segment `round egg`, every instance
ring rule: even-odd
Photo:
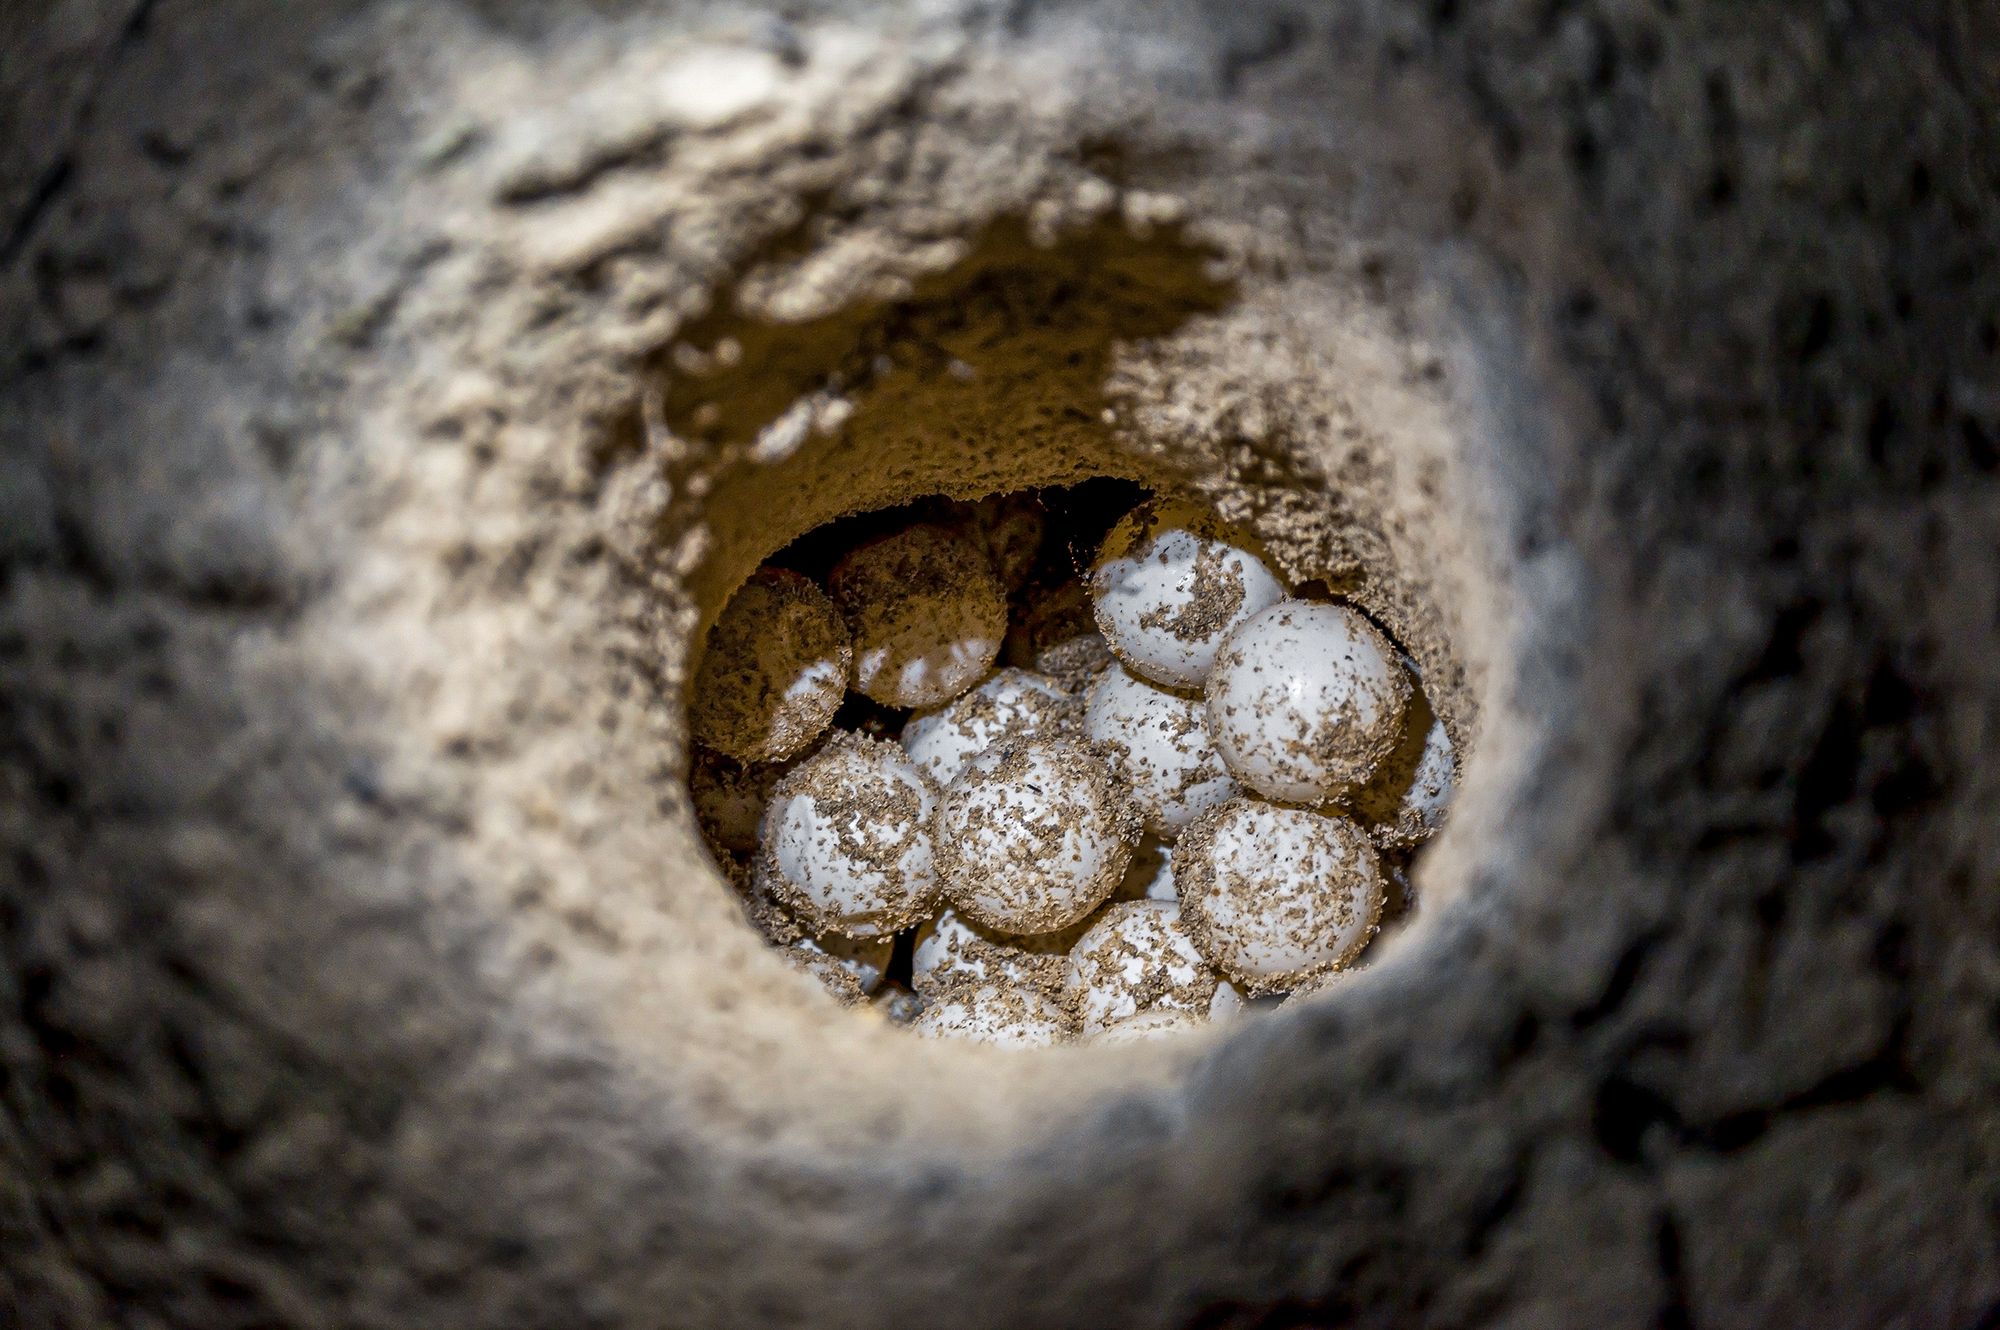
[[[920,524],[860,546],[838,562],[829,579],[833,598],[845,618],[853,640],[854,688],[872,700],[893,707],[931,707],[949,701],[980,681],[994,662],[1007,629],[1007,599],[981,548],[941,525]]]
[[[787,961],[797,969],[813,977],[844,1006],[859,1006],[867,1001],[867,993],[852,971],[827,954],[790,947],[784,954]]]
[[[1375,850],[1361,829],[1346,818],[1241,799],[1215,809],[1192,824],[1176,847],[1174,863],[1183,919],[1203,958],[1253,997],[1294,988],[1321,974],[1347,966],[1367,943],[1380,919],[1386,893]]]
[[[1172,1034],[1193,1032],[1201,1029],[1204,1023],[1199,1016],[1182,1010],[1152,1009],[1118,1020],[1088,1035],[1087,1042],[1093,1045],[1110,1045],[1146,1042]]]
[[[1101,633],[1093,632],[1060,641],[1037,653],[1033,659],[1035,669],[1074,695],[1082,695],[1106,671],[1117,662]]]
[[[771,874],[754,865],[746,869],[731,857],[724,872],[737,890],[748,920],[766,940],[783,951],[792,963],[821,973],[825,968],[811,958],[819,957],[847,971],[865,993],[872,993],[880,985],[893,955],[895,939],[893,933],[871,938],[852,938],[831,934],[815,936],[774,891]]]
[[[1122,781],[1149,831],[1170,840],[1198,814],[1222,803],[1240,792],[1208,736],[1204,706],[1199,700],[1150,684],[1120,665],[1104,672],[1091,687],[1085,704],[1084,727],[1087,737],[1108,757],[1115,777]]]
[[[773,787],[789,768],[784,763],[741,763],[708,749],[698,749],[692,763],[689,778],[690,792],[698,825],[712,844],[730,852],[744,853],[756,849],[759,823]]]
[[[1384,849],[1405,849],[1431,838],[1441,826],[1457,782],[1457,755],[1444,722],[1432,713],[1420,691],[1413,695],[1400,741],[1364,786],[1343,798],[1343,803],[1367,823],[1370,836]]]
[[[1285,597],[1285,587],[1264,562],[1252,538],[1228,528],[1212,514],[1180,500],[1153,500],[1141,505],[1115,525],[1104,541],[1090,579],[1096,619],[1113,653],[1143,677],[1168,687],[1200,688],[1224,640],[1239,623]]]
[[[880,985],[889,966],[894,949],[895,939],[893,934],[872,938],[849,938],[830,934],[821,937],[803,936],[794,946],[806,952],[826,956],[853,976],[864,993],[872,994]]]
[[[896,932],[926,915],[936,898],[938,885],[929,822],[935,803],[930,785],[895,743],[842,732],[780,780],[774,789],[760,829],[759,880],[814,933],[870,938]]]
[[[1134,853],[1119,887],[1112,897],[1118,901],[1148,899],[1177,903],[1178,896],[1173,885],[1171,863],[1171,845],[1152,835],[1143,838]]]
[[[1231,980],[1225,979],[1218,984],[1208,1009],[1208,1016],[1211,1021],[1229,1020],[1250,1012],[1272,1008],[1281,1004],[1283,999],[1277,996],[1252,997],[1246,990]]]
[[[1016,591],[1024,585],[1033,569],[1041,549],[1045,526],[1045,513],[1041,500],[1030,492],[990,496],[967,506],[970,530],[985,551],[996,577],[1007,592]]]
[[[1046,679],[1021,669],[1003,668],[974,690],[938,708],[916,714],[906,723],[901,736],[902,745],[914,763],[940,786],[948,785],[971,758],[1003,737],[1025,738],[1054,731],[1068,720],[1074,709],[1074,698]]]
[[[1207,684],[1207,721],[1214,744],[1231,773],[1253,792],[1284,802],[1317,804],[1367,779],[1397,743],[1412,685],[1388,640],[1359,612],[1342,605],[1287,601],[1262,610],[1230,633]]]
[[[1003,657],[1011,664],[1030,667],[1075,696],[1080,696],[1115,659],[1096,623],[1088,589],[1082,579],[1073,577],[1057,584],[1031,584],[1020,593],[1015,621],[1010,625]]]
[[[1320,974],[1302,983],[1285,995],[1280,1001],[1280,1006],[1313,998],[1336,987],[1353,976],[1341,969]],[[1272,999],[1260,999],[1260,1003]]]
[[[961,984],[928,1001],[910,1028],[927,1037],[965,1039],[1006,1048],[1046,1047],[1061,1041],[1068,1032],[1064,1012],[1052,999],[1031,988],[1005,983]]]
[[[1142,1011],[1165,1009],[1199,1014],[1207,1012],[1218,980],[1182,924],[1179,906],[1145,899],[1112,905],[1071,948],[1067,964],[1066,996],[1085,1031],[1093,1031]]]
[[[922,998],[908,989],[892,983],[883,986],[872,995],[871,1008],[891,1025],[905,1026],[912,1024],[923,1011]]]
[[[1024,936],[1001,933],[974,923],[948,905],[937,916],[920,927],[915,936],[912,954],[912,987],[926,996],[967,981],[1003,981],[1030,986],[1051,994],[1060,991],[1065,977],[1064,956],[1088,920],[1054,933]]]
[[[1087,748],[1064,739],[1033,739],[998,743],[972,758],[940,799],[933,829],[939,878],[949,901],[974,922],[1013,934],[1052,933],[1081,919],[1105,900],[1120,882],[1138,837],[1136,819],[1102,759]]]
[[[711,630],[689,693],[689,724],[696,738],[711,748],[743,762],[767,762],[792,757],[825,732],[844,698],[853,657],[846,623],[832,601],[810,580],[783,569],[763,568],[753,575],[734,595]]]
[[[1211,998],[1208,1010],[1209,1019],[1215,1021],[1231,1019],[1247,1011],[1251,1000],[1246,992],[1233,981],[1224,978],[1217,986]]]

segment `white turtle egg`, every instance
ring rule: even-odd
[[[1113,652],[1140,675],[1169,687],[1200,688],[1225,638],[1241,621],[1285,597],[1285,587],[1265,564],[1253,539],[1229,528],[1212,514],[1181,500],[1153,500],[1139,506],[1114,526],[1103,543],[1090,580],[1096,619]]]
[[[731,852],[747,852],[756,849],[759,823],[773,787],[789,768],[781,763],[740,763],[712,750],[700,749],[691,764],[689,785],[698,824],[714,845]]]
[[[974,922],[1010,933],[1037,934],[1055,932],[1087,916],[1117,888],[1138,838],[1136,820],[1101,756],[1067,739],[1004,740],[973,757],[941,797],[933,829],[939,878],[949,901]]]
[[[803,936],[794,946],[806,952],[826,956],[853,976],[864,993],[871,994],[879,987],[891,961],[895,943],[894,934],[873,938],[848,938],[830,934],[821,937]]]
[[[1387,639],[1357,611],[1340,605],[1288,601],[1268,607],[1234,629],[1217,658],[1206,687],[1209,734],[1228,769],[1248,788],[1273,800],[1315,805],[1364,780],[1396,745],[1412,685]]]
[[[1176,848],[1175,865],[1182,915],[1199,951],[1213,967],[1254,997],[1295,988],[1327,971],[1346,967],[1367,943],[1379,921],[1386,893],[1375,850],[1361,829],[1347,818],[1241,799],[1214,810],[1191,825]]]
[[[1021,669],[1003,668],[974,690],[940,707],[913,715],[902,730],[901,743],[913,762],[941,787],[948,784],[972,757],[1003,737],[1028,737],[1052,731],[1064,722],[1074,709],[1074,699],[1047,679]]]
[[[1251,997],[1243,987],[1225,978],[1218,984],[1208,1009],[1210,1021],[1230,1020],[1247,1013],[1274,1008],[1285,1000],[1278,996]]]
[[[711,630],[689,693],[689,721],[697,740],[742,762],[774,761],[796,755],[827,729],[845,697],[852,656],[847,626],[831,600],[810,580],[783,569],[763,568],[753,575],[734,595]]]
[[[1181,922],[1179,906],[1144,899],[1112,905],[1074,945],[1069,954],[1066,994],[1085,1031],[1096,1030],[1139,1012],[1162,1008],[1200,1014],[1207,1011],[1218,981]]]
[[[1241,792],[1209,738],[1203,704],[1199,700],[1150,684],[1119,664],[1101,675],[1092,686],[1085,705],[1084,729],[1088,737],[1110,760],[1114,775],[1123,781],[1149,831],[1170,840],[1194,817]]]
[[[1432,714],[1419,693],[1413,696],[1400,742],[1365,785],[1342,801],[1369,823],[1369,834],[1384,849],[1408,848],[1429,839],[1441,826],[1456,788],[1457,756],[1449,734],[1441,719]]]
[[[1186,1011],[1156,1008],[1143,1011],[1114,1022],[1086,1036],[1087,1042],[1093,1045],[1111,1045],[1146,1042],[1169,1035],[1197,1031],[1205,1024],[1200,1016]]]
[[[929,824],[935,801],[929,784],[895,743],[843,732],[778,782],[765,813],[760,833],[759,880],[814,933],[870,938],[893,933],[922,919],[937,896],[937,883]]]
[[[832,957],[820,952],[793,947],[782,953],[787,961],[797,969],[817,979],[828,993],[844,1005],[858,1006],[866,1002],[867,994],[855,974]]]
[[[871,996],[871,1009],[891,1025],[908,1026],[915,1021],[923,1009],[923,1002],[920,996],[907,988],[891,983],[880,988]]]
[[[1068,1032],[1063,1010],[1050,998],[1032,988],[1006,983],[958,985],[930,1000],[910,1028],[928,1037],[965,1039],[1007,1048],[1047,1047],[1060,1041]]]
[[[1082,696],[1096,677],[1116,660],[1097,625],[1089,590],[1082,578],[1072,577],[1056,585],[1036,584],[1024,588],[1018,599],[1018,616],[1010,628],[1004,651],[1009,664],[1028,666],[1072,694]]]
[[[852,938],[831,934],[815,937],[773,891],[771,875],[759,869],[742,870],[732,858],[726,873],[738,890],[749,922],[771,943],[782,950],[789,961],[826,978],[828,964],[844,970],[865,995],[879,986],[892,958],[895,940],[893,934],[872,938]]]
[[[941,525],[920,524],[860,546],[841,560],[829,577],[833,599],[845,617],[854,643],[854,688],[873,700],[894,707],[935,707],[966,691],[984,676],[996,658],[1007,628],[1007,599],[980,547]]]
[[[1171,845],[1150,834],[1143,839],[1134,853],[1120,886],[1114,893],[1113,899],[1121,901],[1146,899],[1177,903],[1178,895],[1173,884],[1171,864]]]
[[[1043,541],[1045,526],[1045,512],[1040,499],[1032,493],[989,496],[965,507],[971,531],[985,551],[996,577],[1008,592],[1017,591],[1024,585],[1033,569]]]
[[[1341,969],[1323,973],[1302,983],[1280,999],[1280,1006],[1310,1000],[1353,978],[1352,974]],[[1274,1000],[1266,997],[1259,1002]]]
[[[1071,944],[1084,928],[1083,922],[1057,932],[1025,936],[1002,933],[973,923],[948,905],[933,919],[921,925],[915,936],[912,957],[912,986],[927,997],[962,982],[1004,981],[1029,986],[1051,993],[1060,991],[1065,974],[1064,959]]]

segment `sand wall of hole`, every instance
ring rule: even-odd
[[[798,324],[739,317],[726,297],[650,360],[620,447],[643,446],[662,461],[672,499],[653,536],[681,570],[661,591],[680,611],[656,639],[665,666],[646,681],[675,719],[674,769],[687,758],[680,695],[708,627],[741,580],[765,559],[823,522],[937,493],[961,499],[1106,475],[1197,497],[1256,533],[1293,583],[1317,583],[1364,606],[1410,650],[1467,763],[1458,822],[1477,827],[1482,787],[1503,768],[1483,762],[1484,686],[1506,662],[1508,589],[1487,558],[1486,515],[1464,479],[1474,422],[1445,391],[1444,351],[1412,346],[1412,328],[1356,297],[1331,305],[1315,290],[1304,318],[1288,317],[1282,285],[1252,296],[1213,251],[1176,229],[1098,222],[1042,235],[1007,217],[967,238],[956,262],[898,294]],[[762,948],[706,854],[684,802],[668,811],[680,850],[656,883],[661,908],[675,919],[675,945],[648,980],[697,994],[675,1036],[703,1049],[691,1062],[673,1047],[652,1050],[678,1068],[696,1067],[750,1123],[834,1118],[952,1140],[1009,1139],[1056,1104],[1086,1105],[1093,1094],[1139,1081],[1167,1087],[1228,1031],[1211,1031],[1170,1048],[1018,1054],[910,1039],[870,1015],[844,1012]],[[1431,920],[1449,916],[1463,881],[1455,830],[1427,855],[1418,878],[1421,907],[1371,950],[1371,969],[1417,949]],[[1273,378],[1257,418],[1210,419],[1199,384],[1247,336],[1262,341]]]
[[[8,1050],[0,1197],[21,1324],[624,1325],[1978,1325],[1995,1300],[1996,903],[1993,660],[1996,297],[1991,5],[1914,6],[1756,6],[1155,3],[791,5],[771,24],[744,7],[635,0],[291,4],[5,6],[8,191],[0,597],[0,1031]],[[1377,542],[1423,553],[1477,731],[1473,769],[1427,872],[1462,896],[1406,945],[1349,1004],[1222,1040],[1192,1070],[1071,1072],[1053,1055],[1006,1068],[889,1047],[767,956],[681,836],[679,681],[702,618],[769,539],[716,502],[724,459],[644,370],[705,319],[705,342],[880,312],[971,261],[992,218],[1071,235],[1173,196],[1192,246],[1222,253],[1225,297],[1158,332],[1118,329],[1084,414],[1110,407],[1117,468],[1162,464],[1244,516],[1386,496],[1295,551],[1335,567]],[[896,1150],[916,1133],[956,1146],[1030,1128],[1004,1169]],[[738,447],[821,388],[825,350],[743,418]]]

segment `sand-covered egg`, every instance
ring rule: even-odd
[[[845,696],[852,660],[849,629],[831,599],[811,580],[790,571],[769,567],[759,570],[734,594],[711,630],[689,693],[689,722],[695,737],[711,748],[742,762],[774,761],[798,754],[826,730]]]
[[[1244,620],[1285,597],[1285,587],[1265,563],[1253,539],[1224,525],[1215,515],[1181,500],[1153,500],[1139,506],[1113,527],[1103,543],[1090,580],[1096,620],[1114,653],[1141,676],[1173,688],[1201,688],[1227,635]]]
[[[1370,836],[1384,849],[1404,849],[1421,843],[1437,833],[1455,792],[1458,772],[1456,748],[1442,719],[1432,712],[1420,691],[1407,711],[1401,740],[1364,785],[1341,799],[1344,804],[1367,822]]]
[[[1008,1048],[1046,1047],[1061,1041],[1068,1033],[1068,1023],[1060,1004],[1034,988],[1003,982],[958,985],[930,1000],[910,1028],[923,1036],[962,1039]]]
[[[1071,577],[1055,583],[1031,583],[1017,596],[1017,615],[1009,630],[1004,657],[1010,664],[1028,667],[1073,694],[1082,697],[1094,680],[1116,660],[1097,624],[1088,587],[1081,577]]]
[[[1342,817],[1241,798],[1210,812],[1191,825],[1175,849],[1174,864],[1184,921],[1203,958],[1252,997],[1293,988],[1323,973],[1348,966],[1366,945],[1379,921],[1386,894],[1375,849],[1359,826]]]
[[[1143,1043],[1174,1035],[1196,1032],[1203,1027],[1204,1019],[1193,1013],[1180,1010],[1153,1009],[1137,1013],[1086,1034],[1086,1042],[1094,1046]]]
[[[829,578],[833,599],[844,616],[853,640],[854,688],[868,698],[892,707],[931,707],[947,702],[978,683],[995,661],[1007,629],[1007,600],[983,549],[966,537],[937,524],[918,524],[861,545],[839,561]]]
[[[784,954],[788,961],[825,979],[829,973],[821,960],[846,972],[864,994],[873,993],[881,984],[893,956],[895,941],[893,933],[861,939],[830,934],[816,935],[773,890],[771,875],[753,866],[747,868],[731,857],[723,871],[737,889],[746,914],[753,927]],[[844,994],[845,984],[835,984],[836,991]]]
[[[758,858],[759,882],[816,933],[865,938],[893,933],[925,917],[936,897],[938,884],[929,824],[935,801],[930,785],[895,743],[841,732],[777,783],[763,817]]]
[[[1112,897],[1118,901],[1148,899],[1177,903],[1178,895],[1173,882],[1171,862],[1172,845],[1153,835],[1146,835],[1136,848],[1119,887]]]
[[[1217,986],[1208,1008],[1208,1018],[1212,1021],[1230,1020],[1250,1013],[1275,1009],[1286,999],[1283,995],[1271,994],[1254,998],[1239,984],[1225,978]]]
[[[1139,1012],[1160,1009],[1206,1014],[1218,980],[1181,921],[1178,905],[1144,899],[1111,905],[1071,949],[1067,960],[1066,997],[1085,1031],[1095,1030]]]
[[[860,1006],[868,1000],[867,991],[852,970],[824,952],[794,947],[782,953],[789,964],[818,981],[829,995],[845,1006]]]
[[[1209,734],[1231,773],[1254,792],[1282,802],[1318,804],[1367,779],[1397,744],[1412,684],[1388,639],[1358,611],[1346,606],[1293,600],[1274,605],[1249,618],[1231,633],[1206,684]]]
[[[1075,711],[1075,699],[1047,678],[1012,667],[1001,669],[976,688],[941,707],[922,712],[910,718],[903,729],[901,743],[913,762],[941,787],[949,784],[971,758],[1004,737],[1025,738],[1056,731]]]
[[[1057,931],[1088,915],[1119,885],[1138,837],[1137,819],[1101,756],[1070,740],[1043,738],[1002,742],[973,757],[941,797],[933,828],[939,879],[950,902],[976,923],[1011,933],[1036,934]]]
[[[790,767],[784,763],[741,763],[712,750],[698,749],[691,764],[689,783],[697,823],[712,844],[726,851],[741,853],[756,849],[759,824],[773,788]]]
[[[1084,710],[1084,733],[1109,759],[1115,777],[1122,781],[1148,830],[1170,840],[1195,817],[1241,792],[1208,735],[1204,704],[1200,699],[1153,685],[1119,664],[1103,673],[1091,687]]]
[[[967,981],[1003,981],[1027,985],[1052,994],[1061,990],[1066,974],[1065,957],[1088,919],[1056,932],[1024,936],[1000,932],[973,922],[948,905],[918,929],[911,952],[912,986],[926,996]]]
[[[1042,545],[1046,518],[1041,500],[1030,494],[1017,493],[991,496],[964,506],[968,532],[986,552],[991,568],[1005,590],[1010,593],[1022,587],[1033,570]]]
[[[890,965],[895,945],[894,934],[870,938],[851,938],[829,934],[818,937],[806,935],[793,945],[804,952],[826,956],[853,975],[863,992],[871,994],[879,987]]]

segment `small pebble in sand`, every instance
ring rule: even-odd
[[[928,1001],[910,1028],[928,1037],[964,1039],[1001,1047],[1017,1048],[1050,1046],[1064,1039],[1069,1029],[1060,1005],[1032,988],[1007,983],[961,984]]]
[[[1093,1031],[1142,1011],[1165,1009],[1204,1015],[1218,981],[1181,922],[1178,906],[1144,899],[1111,906],[1075,944],[1068,957],[1066,998],[1085,1032]]]
[[[842,733],[778,782],[765,813],[760,833],[759,880],[814,933],[869,938],[890,934],[915,923],[928,913],[938,891],[928,824],[935,803],[931,787],[895,743]]]
[[[1171,688],[1200,688],[1225,638],[1239,623],[1285,597],[1285,587],[1262,560],[1254,540],[1225,526],[1214,515],[1183,501],[1155,500],[1141,505],[1114,526],[1102,545],[1090,582],[1097,622],[1114,653],[1140,675]]]
[[[1137,819],[1101,757],[1081,744],[1062,739],[1003,740],[973,758],[940,798],[933,829],[939,878],[951,903],[974,922],[1011,933],[1038,934],[1060,930],[1089,914],[1118,886],[1138,837]]]
[[[1412,684],[1388,640],[1356,610],[1340,605],[1287,601],[1265,609],[1236,628],[1217,657],[1207,688],[1208,732],[1231,773],[1254,792],[1282,802],[1317,804],[1366,779],[1397,743]]]
[[[854,644],[854,687],[865,696],[890,707],[927,707],[941,705],[975,685],[993,664],[1007,629],[1007,599],[981,548],[941,525],[920,524],[860,546],[840,561],[829,578],[833,599],[845,616]]]
[[[1344,968],[1362,951],[1378,925],[1385,898],[1383,878],[1374,848],[1358,825],[1345,818],[1242,799],[1222,806],[1192,823],[1175,849],[1174,862],[1183,918],[1202,956],[1252,997],[1295,988],[1328,971]]]
[[[690,690],[689,721],[696,738],[710,747],[742,762],[774,761],[798,754],[826,730],[845,696],[853,656],[847,627],[832,601],[810,580],[786,570],[765,567],[739,588],[712,629]]]
[[[914,763],[941,787],[950,783],[970,759],[1002,738],[1025,738],[1054,731],[1073,715],[1076,700],[1049,680],[1024,670],[1004,667],[972,691],[941,707],[913,715],[904,727],[900,741]]]
[[[1208,736],[1204,705],[1199,699],[1152,685],[1119,664],[1098,677],[1086,699],[1084,727],[1087,737],[1109,758],[1114,775],[1124,783],[1148,830],[1170,841],[1193,817],[1241,793]]]

